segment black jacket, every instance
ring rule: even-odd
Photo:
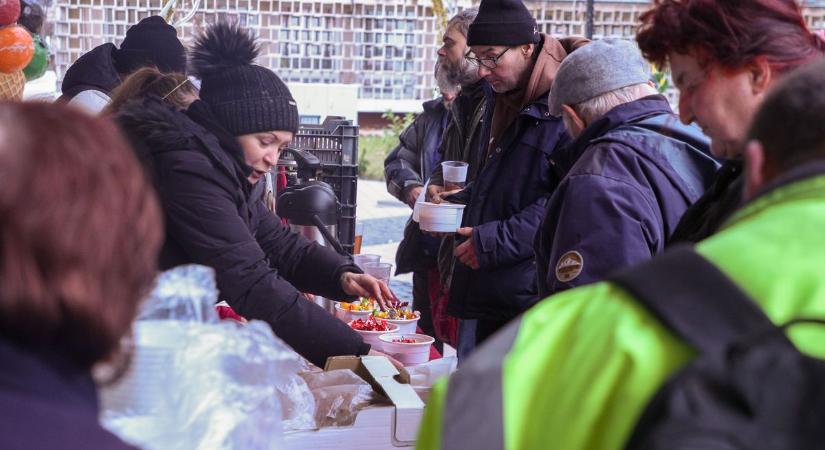
[[[136,144],[140,158],[149,169],[162,204],[166,227],[166,238],[160,258],[160,269],[191,263],[206,265],[215,269],[220,296],[243,317],[266,321],[278,336],[311,362],[322,367],[329,356],[366,354],[370,348],[355,331],[313,303],[301,298],[300,292],[309,292],[335,299],[348,298],[338,283],[343,272],[361,272],[351,260],[290,231],[262,202],[263,183],[252,185],[246,180],[252,169],[243,162],[242,151],[235,139],[218,125],[205,102],[195,101],[184,115],[157,99],[145,99],[127,105],[118,117],[123,128]]]
[[[442,159],[439,149],[444,131],[451,117],[441,98],[423,103],[423,112],[402,133],[399,138],[399,144],[385,160],[385,174],[388,192],[405,203],[408,190],[417,186],[423,186],[435,166],[439,165]],[[424,235],[417,224],[410,218],[406,225],[403,238],[399,245],[396,255],[396,274],[405,273],[417,270],[425,270],[435,267],[440,239]]]
[[[443,133],[449,117],[448,111],[444,104],[443,99],[439,98],[423,103],[423,112],[400,134],[399,143],[385,159],[385,176],[388,192],[402,202],[406,202],[405,195],[411,188],[423,185],[436,164],[441,161],[439,150]]]
[[[61,86],[62,100],[68,101],[81,92],[88,90],[96,90],[108,94],[115,88],[120,85],[121,81],[114,64],[114,60],[117,49],[112,43],[105,43],[84,54],[70,66],[66,73]]]
[[[669,244],[690,243],[696,243],[714,234],[731,215],[739,208],[742,202],[743,177],[742,179],[743,165],[742,160],[730,160],[725,162],[716,174],[712,184],[705,193],[685,212],[670,239]]]
[[[111,450],[136,450],[100,426],[98,418],[99,414],[98,399],[94,382],[88,370],[84,370],[59,355],[50,352],[19,348],[0,337],[0,409],[3,413],[0,422],[0,447],[4,450],[24,450],[39,449],[62,450],[88,449]]]

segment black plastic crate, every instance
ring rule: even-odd
[[[319,179],[329,184],[332,188],[341,205],[341,211],[338,217],[338,238],[342,245],[351,253],[353,246],[357,204],[357,176],[358,170],[357,166],[324,166]]]
[[[319,179],[329,184],[333,189],[340,203],[355,205],[357,202],[357,180],[358,170],[357,166],[323,166],[321,172]]]
[[[338,219],[337,230],[338,238],[343,247],[348,253],[352,254],[354,246],[356,215],[356,204],[341,204],[341,212]]]
[[[324,166],[329,165],[347,165],[358,166],[358,143],[359,127],[350,121],[338,116],[328,116],[321,125],[312,125],[302,124],[289,147],[308,151],[316,156]]]
[[[317,157],[321,163],[321,168],[317,178],[331,185],[336,196],[342,206],[337,221],[337,238],[344,248],[351,253],[354,245],[355,222],[357,205],[358,147],[359,127],[343,117],[329,116],[319,125],[301,124],[289,147],[306,151]],[[282,159],[293,159],[288,155],[283,155]]]

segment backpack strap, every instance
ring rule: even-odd
[[[699,351],[704,352],[718,351],[745,337],[769,330],[776,327],[755,302],[713,264],[693,250],[692,246],[685,245],[676,247],[649,261],[614,274],[607,279],[625,289],[641,303],[666,326]]]

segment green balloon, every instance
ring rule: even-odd
[[[30,63],[25,67],[23,71],[27,81],[35,80],[44,75],[49,65],[50,50],[40,35],[33,35],[35,50],[33,57]]]

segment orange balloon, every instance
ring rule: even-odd
[[[26,29],[16,24],[0,28],[0,72],[5,73],[13,73],[24,69],[32,59],[35,51],[33,39]]]

